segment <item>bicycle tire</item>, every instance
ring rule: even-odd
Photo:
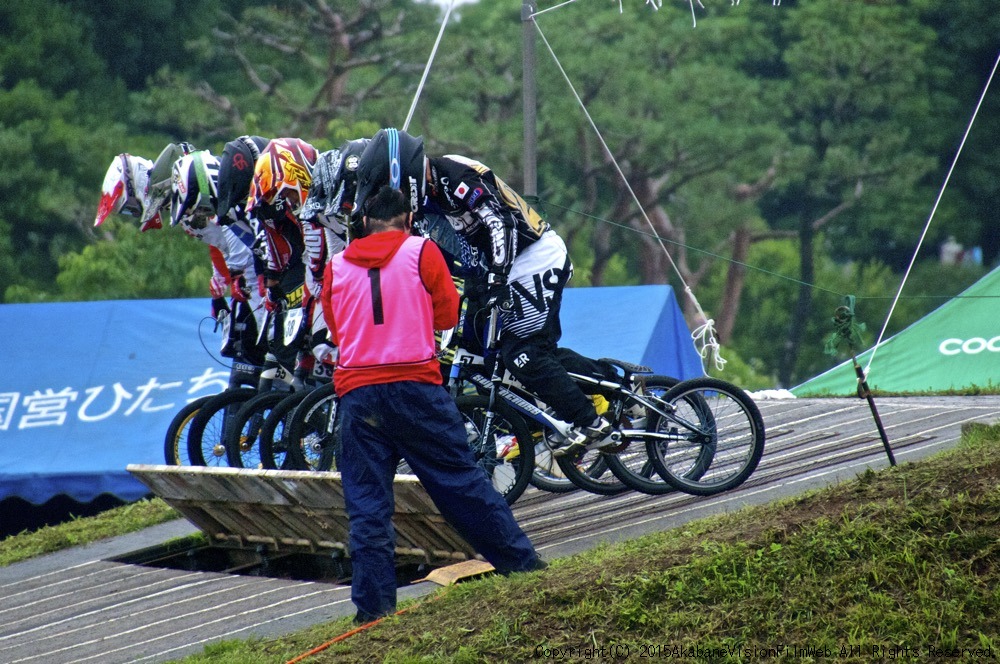
[[[297,408],[312,390],[304,390],[291,393],[274,406],[261,427],[259,439],[260,456],[262,467],[266,469],[273,469],[286,468],[287,448],[284,443],[285,433]]]
[[[339,429],[336,417],[339,398],[336,394],[333,382],[311,391],[295,409],[283,434],[282,443],[286,450],[285,460],[281,467],[287,469],[327,471],[333,469],[339,446]]]
[[[623,443],[624,449],[603,455],[610,470],[622,483],[634,490],[649,495],[661,495],[674,492],[678,489],[664,479],[650,457],[650,442],[645,435],[624,436]],[[668,376],[652,375],[643,377],[640,384],[641,396],[647,399],[658,399],[666,405],[664,398],[667,392],[680,383],[678,379]],[[625,428],[646,430],[649,414],[639,401],[626,397],[621,418],[620,425]],[[702,466],[707,469],[710,460]]]
[[[189,459],[193,465],[204,466],[217,466],[228,465],[225,447],[225,433],[227,420],[233,416],[240,405],[258,392],[253,388],[233,388],[212,397],[205,403],[192,420],[189,430],[187,443]]]
[[[535,444],[535,468],[530,481],[536,488],[555,493],[566,493],[581,489],[580,482],[588,482],[577,474],[577,483],[566,474],[546,442],[544,436]],[[594,452],[577,461],[576,468],[591,479],[596,490],[584,489],[590,492],[605,495],[617,495],[630,489],[620,482],[609,470],[605,455]]]
[[[533,434],[535,442],[535,466],[529,481],[534,487],[547,492],[560,494],[571,492],[580,488],[565,476],[552,452],[548,447],[541,432]]]
[[[656,415],[650,423],[652,430],[671,434],[671,440],[664,446],[649,445],[650,458],[663,479],[685,493],[700,496],[711,496],[736,488],[748,479],[758,465],[763,453],[766,435],[762,417],[755,403],[743,390],[723,380],[705,377],[681,382],[666,393],[663,398],[676,410],[671,418]],[[711,421],[695,424],[694,420],[706,420],[704,416],[697,413],[695,408],[706,408],[712,413]],[[712,456],[711,464],[701,472],[705,449],[710,449]]]
[[[289,393],[284,391],[271,391],[257,394],[244,402],[234,416],[227,422],[224,443],[229,467],[237,468],[261,468],[260,433],[264,421],[276,404],[286,397]]]
[[[596,450],[590,450],[579,456],[568,457],[564,456],[556,457],[559,467],[567,478],[579,488],[590,493],[606,496],[614,496],[629,490],[628,486],[621,482],[608,468],[606,455]]]
[[[503,496],[508,505],[513,504],[523,493],[528,485],[535,466],[534,445],[531,433],[524,421],[513,409],[501,401],[496,404],[493,423],[493,431],[484,433],[485,416],[489,406],[489,397],[477,394],[456,397],[455,403],[465,423],[469,441],[477,462],[483,469],[496,490]]]
[[[190,425],[196,414],[205,403],[215,395],[207,395],[191,401],[178,411],[168,426],[164,443],[164,457],[166,465],[191,465],[187,444]]]

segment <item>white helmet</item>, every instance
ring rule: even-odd
[[[195,151],[194,146],[186,142],[168,144],[160,153],[149,172],[149,180],[148,193],[144,212],[140,221],[142,230],[161,227],[159,220],[160,211],[169,201],[171,197],[171,184],[172,168],[175,162],[180,158]]]
[[[99,226],[112,214],[122,214],[142,218],[148,201],[149,172],[154,165],[150,160],[124,153],[115,157],[108,169],[102,187],[102,193],[94,225]],[[147,227],[160,227],[159,217],[157,215],[143,224],[142,230],[147,230]]]

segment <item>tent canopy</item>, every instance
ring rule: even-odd
[[[1000,296],[1000,268],[997,268],[945,304],[884,342],[878,349],[867,376],[870,389],[894,393],[920,393],[995,387],[1000,383],[1000,323],[996,311],[996,298]],[[857,379],[852,363],[848,361],[790,390],[797,396],[848,395],[857,393]],[[872,349],[858,356],[859,365],[867,368]]]
[[[106,492],[126,501],[146,496],[149,490],[125,470],[128,464],[162,464],[164,435],[173,415],[190,400],[222,391],[227,386],[230,366],[217,356],[222,334],[214,334],[206,299],[0,305],[0,328],[9,331],[2,353],[4,367],[0,374],[0,500],[15,496],[40,505],[60,493],[85,503]],[[563,300],[563,344],[593,358],[605,356],[652,366],[656,372],[683,378],[701,375],[701,364],[669,286],[638,286],[634,287],[568,289]]]

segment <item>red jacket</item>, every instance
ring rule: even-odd
[[[459,297],[441,252],[434,243],[399,231],[390,231],[375,234],[352,242],[345,251],[335,256],[325,268],[322,298],[324,315],[332,339],[340,350],[334,379],[336,392],[341,395],[359,386],[400,381],[411,381],[438,384],[442,382],[433,336],[434,330],[448,329],[457,325]]]

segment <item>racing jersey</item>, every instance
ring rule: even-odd
[[[242,273],[248,281],[255,280],[257,272],[255,266],[252,248],[254,241],[254,235],[248,224],[244,221],[236,222],[226,226],[221,225],[213,221],[209,221],[204,228],[195,228],[185,221],[181,221],[182,229],[189,235],[209,245],[210,251],[215,250],[220,253],[230,273]]]

